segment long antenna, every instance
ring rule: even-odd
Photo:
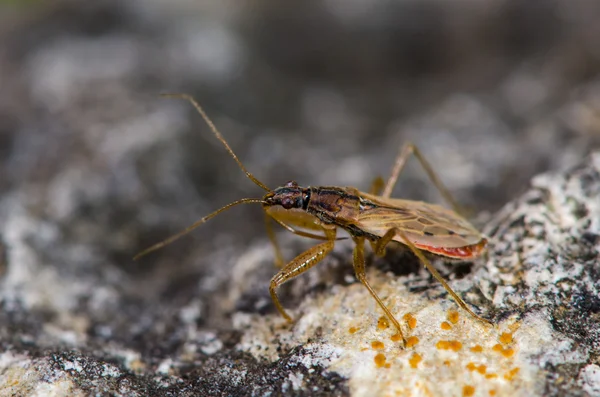
[[[161,95],[162,97],[183,99],[191,103],[202,117],[211,130],[217,138],[224,145],[226,149],[249,179],[266,191],[272,191],[268,187],[257,179],[253,174],[248,171],[230,147],[224,138],[218,130],[212,121],[205,112],[204,110],[194,98],[190,95],[182,93],[166,93]]]
[[[137,254],[134,258],[134,261],[150,253],[166,246],[170,244],[185,235],[189,233],[204,223],[211,218],[228,209],[239,204],[252,203],[265,203],[262,199],[247,198],[243,198],[226,205],[206,216],[205,216],[186,228],[180,232],[160,242],[153,245]]]

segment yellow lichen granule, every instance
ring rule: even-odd
[[[353,334],[357,332],[358,330],[358,328],[354,327],[350,327],[348,331],[349,331],[350,334]]]
[[[449,330],[453,327],[448,322],[444,321],[445,322],[442,322],[440,327],[441,327],[442,330]]]
[[[404,315],[403,318],[406,322],[409,328],[413,329],[416,328],[417,322],[416,318],[412,315],[412,314],[408,313]]]
[[[510,381],[514,379],[517,374],[520,370],[520,368],[519,367],[515,367],[504,375],[504,379],[508,381]]]
[[[458,322],[459,318],[459,314],[458,312],[454,310],[450,310],[449,312],[448,310],[447,318],[451,323],[455,324]]]
[[[392,335],[390,339],[394,342],[398,342],[398,341],[402,340],[402,336],[398,333],[397,333],[393,335]]]
[[[463,396],[468,397],[473,396],[475,392],[475,388],[474,387],[469,385],[465,385],[463,388]]]
[[[505,345],[512,343],[513,340],[512,333],[508,332],[504,332],[506,333],[502,333],[499,338],[500,343],[504,344]]]
[[[482,364],[478,366],[472,362],[469,362],[466,366],[467,369],[471,371],[476,371],[483,375],[484,374],[486,373],[487,369],[487,367],[486,366]]]
[[[514,349],[510,348],[504,348],[501,344],[497,344],[492,347],[492,350],[499,353],[503,355],[504,357],[509,358],[513,356],[515,352]]]
[[[440,350],[450,350],[457,351],[461,349],[462,347],[462,343],[458,341],[454,340],[447,341],[443,340],[441,340],[436,343],[436,348]]]
[[[511,348],[507,348],[503,350],[502,354],[507,358],[512,358],[510,357],[514,356],[515,351]]]
[[[417,353],[413,353],[409,360],[409,363],[412,368],[417,368],[418,365],[422,359],[421,355],[420,355]]]
[[[389,328],[389,321],[386,316],[381,316],[378,320],[378,326],[377,324],[378,329],[383,330]]]
[[[482,346],[478,345],[476,345],[470,348],[471,353],[472,352],[477,353],[481,353],[483,350]]]
[[[384,349],[384,343],[383,343],[379,341],[374,341],[370,343],[372,344],[371,345],[374,350],[380,350]]]
[[[375,365],[379,368],[384,367],[386,363],[386,356],[382,353],[378,353],[374,358]]]
[[[406,348],[414,347],[415,345],[419,343],[419,338],[415,336],[411,336],[406,339]]]

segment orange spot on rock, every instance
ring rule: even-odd
[[[447,318],[451,323],[455,324],[458,322],[459,318],[459,314],[458,312],[454,310],[450,310],[449,312],[448,310]]]
[[[374,358],[375,365],[379,368],[383,367],[386,363],[386,356],[382,353],[378,353]]]
[[[494,373],[489,373],[484,376],[488,379],[494,379],[498,377],[498,375]]]
[[[504,344],[505,345],[509,344],[513,342],[513,338],[512,333],[508,332],[504,332],[506,333],[502,333],[499,338],[500,343]]]
[[[458,341],[450,341],[451,347],[450,345],[451,350],[456,351],[462,349],[462,343]]]
[[[510,348],[504,348],[501,344],[497,344],[492,347],[492,350],[501,354],[505,357],[508,358],[512,357],[515,353],[514,349]]]
[[[436,347],[440,350],[450,350],[457,351],[461,349],[462,347],[462,343],[458,341],[454,340],[444,341],[446,340],[441,340],[437,342]]]
[[[358,330],[358,328],[354,327],[350,327],[348,331],[349,331],[350,334],[353,334],[357,332]]]
[[[377,324],[378,329],[383,330],[389,328],[389,321],[386,316],[381,316],[378,320],[378,326]]]
[[[417,368],[418,365],[422,359],[421,355],[420,355],[417,353],[413,353],[409,360],[409,364],[410,364],[412,368]]]
[[[442,321],[440,328],[441,326],[441,329],[445,330],[449,330],[453,327],[448,322],[444,321],[443,323]]]
[[[449,348],[449,343],[450,342],[441,340],[436,343],[436,348],[440,350],[448,350]]]
[[[476,345],[470,348],[471,353],[472,352],[477,353],[481,353],[483,350],[482,346],[478,345]]]
[[[450,366],[451,362],[449,360],[445,360],[443,363],[443,365],[448,366]]]
[[[406,348],[409,348],[414,346],[419,343],[419,338],[415,336],[411,336],[406,339]]]
[[[406,322],[409,327],[409,328],[413,329],[416,328],[417,322],[417,320],[412,314],[408,313],[404,315],[403,318]]]
[[[475,388],[474,387],[469,385],[465,385],[463,388],[463,396],[467,397],[472,396],[473,396],[475,392]]]
[[[504,357],[509,358],[515,355],[515,351],[512,349],[503,349],[505,350],[501,353],[504,354]]]
[[[505,348],[502,353],[506,358],[510,358],[510,357],[514,356],[515,352],[514,349],[510,348]]]
[[[520,368],[519,367],[515,367],[504,375],[504,379],[507,379],[505,380],[510,381],[514,379],[517,374],[520,370]]]
[[[494,390],[490,390],[489,393],[490,396],[494,396],[496,395],[496,391]]]
[[[472,362],[469,362],[466,366],[467,369],[471,371],[476,371],[483,375],[484,374],[486,373],[487,369],[487,367],[486,366],[482,364],[478,366]]]
[[[383,343],[379,341],[372,341],[371,344],[372,348],[376,350],[381,350],[385,348],[384,343]]]
[[[512,333],[519,329],[521,324],[518,322],[516,322],[512,324],[508,327]]]
[[[394,342],[398,342],[398,341],[402,340],[402,336],[398,333],[397,333],[393,335],[392,335],[390,339]]]

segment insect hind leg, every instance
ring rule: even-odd
[[[493,325],[491,321],[483,318],[473,312],[467,305],[461,297],[456,294],[423,253],[420,249],[419,249],[409,240],[404,232],[397,228],[393,228],[387,231],[384,236],[375,244],[374,249],[376,255],[381,255],[385,254],[385,249],[388,243],[393,240],[395,236],[401,237],[402,241],[417,257],[429,271],[442,285],[447,292],[451,295],[458,305],[476,319],[486,324]]]
[[[444,185],[439,178],[428,161],[424,157],[418,147],[411,142],[407,142],[402,146],[396,159],[389,178],[383,190],[382,197],[386,198],[390,198],[392,192],[402,171],[411,155],[414,155],[428,176],[430,180],[450,206],[459,214],[463,213],[461,208],[454,199],[450,192]]]

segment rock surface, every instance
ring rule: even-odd
[[[78,1],[0,3],[0,275],[0,396],[120,395],[124,396],[271,395],[401,395],[600,396],[600,154],[592,149],[600,144],[600,52],[596,1],[465,3],[461,9],[433,1],[323,1],[285,8],[270,0],[243,7],[227,1]],[[469,207],[490,239],[489,256],[471,263],[435,263],[465,300],[497,325],[489,328],[464,314],[413,257],[392,249],[385,258],[370,258],[369,279],[406,328],[411,346],[403,351],[367,291],[352,278],[350,242],[343,240],[321,265],[281,288],[283,303],[298,321],[290,327],[276,314],[268,293],[268,281],[275,271],[259,208],[237,208],[198,229],[193,235],[136,263],[131,256],[230,200],[262,194],[240,172],[187,104],[155,98],[158,92],[189,91],[203,103],[246,166],[270,187],[294,178],[301,184],[354,185],[366,190],[375,174],[386,175],[400,145],[409,139],[418,144],[458,200]],[[418,167],[409,166],[396,193],[407,198],[440,201]],[[310,242],[280,234],[286,259],[299,254]]]

